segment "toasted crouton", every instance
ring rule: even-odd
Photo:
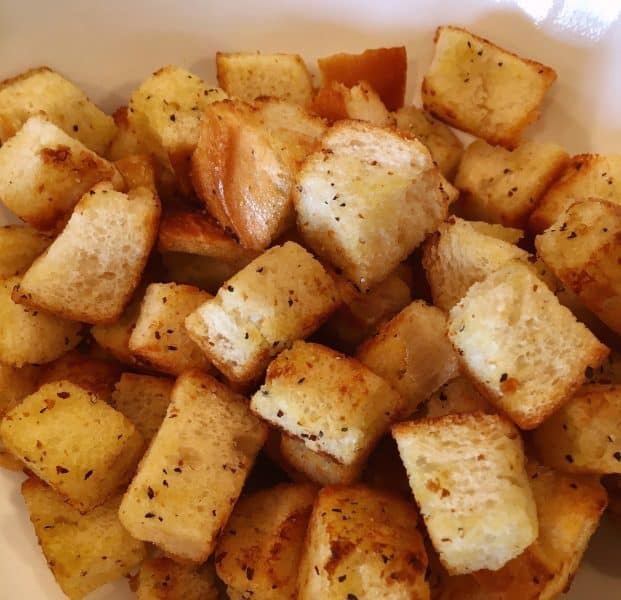
[[[497,411],[493,405],[480,393],[467,377],[462,376],[458,376],[446,383],[428,398],[423,407],[422,411],[424,417],[429,418],[439,417],[451,414],[469,413],[473,412],[496,413]]]
[[[444,186],[449,185],[439,172],[426,148],[418,141],[403,137],[397,133],[359,122],[344,121],[338,123],[323,137],[321,149],[309,156],[299,174],[294,195],[298,225],[303,237],[313,250],[339,268],[348,279],[365,290],[384,279],[447,215],[448,199]]]
[[[265,384],[251,398],[251,409],[273,425],[293,436],[303,440],[308,449],[326,454],[341,464],[351,465],[364,459],[389,426],[402,412],[404,402],[400,395],[382,379],[356,360],[319,344],[298,341],[293,344],[292,348],[281,353],[268,367]]]
[[[551,183],[557,178],[568,163],[569,155],[563,148],[554,143],[525,142],[511,151],[498,146],[492,146],[480,139],[469,145],[462,157],[454,185],[462,191],[458,207],[460,214],[469,219],[480,220],[524,229],[528,223],[528,218]]]
[[[285,100],[291,103],[306,106],[310,103],[313,89],[311,76],[302,58],[296,54],[232,53],[216,52],[217,77],[219,85],[228,95],[246,101],[251,101],[261,97],[270,97]]]
[[[482,138],[491,143],[513,148],[519,143],[523,130],[539,117],[539,108],[548,89],[556,79],[556,71],[537,62],[522,58],[460,28],[451,26],[442,26],[437,29],[435,39],[435,51],[432,63],[423,80],[422,93],[424,108],[440,119],[463,130]]]
[[[612,155],[585,154],[572,157],[560,176],[548,189],[529,219],[530,229],[536,233],[540,233],[552,225],[569,206],[578,200],[591,197],[607,200],[619,204],[621,196],[621,155]]]
[[[51,243],[51,238],[27,226],[13,225],[0,227],[0,279],[8,278],[22,273],[29,268],[32,263]]]
[[[102,156],[115,133],[116,128],[113,119],[104,113],[75,85],[48,67],[39,67],[28,71],[0,83],[0,143],[4,144],[10,137],[14,135],[29,118],[35,115],[41,115],[94,152]]]
[[[297,579],[299,563],[303,549],[306,530],[317,489],[309,484],[282,484],[244,496],[237,503],[216,548],[215,559],[217,573],[228,588],[244,597],[254,597],[269,600],[295,600],[297,596]]]
[[[125,184],[122,190],[145,187],[157,194],[156,175],[156,167],[155,162],[152,156],[147,154],[133,154],[117,160],[114,164],[121,175]]]
[[[103,503],[129,481],[144,449],[143,439],[132,423],[120,413],[90,392],[67,381],[47,383],[6,414],[0,425],[0,434],[7,449],[26,464],[28,469],[43,480],[81,511],[85,512]]]
[[[449,313],[448,335],[460,355],[463,365],[474,382],[496,406],[506,413],[523,429],[533,429],[561,406],[586,379],[586,367],[597,368],[608,354],[608,349],[556,299],[554,295],[528,267],[519,261],[514,261],[472,286],[466,295]]]
[[[405,308],[396,316],[379,330],[378,334],[363,344],[356,352],[356,358],[391,384],[406,399],[406,414],[412,414],[423,401],[443,384],[458,374],[458,358],[446,335],[446,317],[441,310],[422,301],[415,301]]]
[[[121,106],[114,112],[113,117],[116,127],[116,133],[109,146],[106,153],[106,158],[112,161],[117,161],[131,155],[140,154],[148,152],[148,148],[140,138],[140,136],[134,125],[130,122],[129,115],[129,108],[126,106]]]
[[[352,87],[362,81],[367,81],[379,95],[382,101],[390,111],[394,111],[403,106],[406,88],[407,66],[407,56],[406,47],[397,47],[369,49],[359,54],[341,53],[318,59],[318,64],[324,87],[333,81]]]
[[[305,549],[300,568],[299,581],[299,600],[370,599],[374,598],[391,599],[407,598],[429,600],[429,588],[425,578],[427,559],[422,538],[417,528],[418,516],[413,504],[389,493],[358,485],[349,487],[341,486],[324,488],[319,493],[310,520]]]
[[[411,487],[422,514],[434,547],[438,551],[442,564],[452,574],[462,574],[484,569],[496,570],[518,555],[536,539],[538,532],[536,507],[525,470],[523,447],[518,431],[507,418],[481,413],[471,413],[407,422],[393,426],[393,434],[398,444],[400,456],[406,467]]]
[[[209,376],[198,371],[188,371],[177,379],[164,421],[143,459],[136,475],[123,499],[119,514],[122,523],[134,537],[155,543],[169,555],[192,562],[202,563],[211,555],[219,532],[227,521],[257,454],[267,437],[267,427],[249,412],[246,399],[232,392]]]
[[[52,231],[60,229],[71,211],[84,193],[97,183],[103,181],[112,181],[119,186],[122,181],[113,165],[100,157],[41,116],[32,116],[18,133],[0,147],[0,200],[19,217],[37,229]]]
[[[160,211],[160,202],[152,191],[144,187],[131,190],[126,194],[115,191],[110,183],[101,183],[85,194],[78,204],[65,228],[43,255],[36,260],[23,277],[18,290],[13,295],[15,301],[69,318],[95,324],[114,322],[121,314],[137,286],[156,237]]]
[[[84,516],[65,502],[63,498],[39,480],[31,477],[22,483],[21,492],[29,512],[32,525],[49,566],[63,592],[72,600],[80,600],[92,591],[107,583],[120,579],[140,564],[147,554],[144,542],[133,539],[122,526],[117,515],[120,497],[113,498]]]

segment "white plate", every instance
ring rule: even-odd
[[[437,25],[449,23],[464,26],[512,50],[555,67],[560,76],[545,106],[544,118],[528,132],[532,136],[562,143],[573,153],[592,151],[619,152],[621,133],[621,79],[617,60],[621,57],[621,0],[414,0],[391,1],[327,0],[288,2],[281,0],[210,2],[203,0],[134,2],[110,0],[101,3],[68,1],[25,0],[0,3],[0,77],[4,78],[32,66],[46,64],[58,69],[81,86],[108,111],[126,101],[129,91],[155,69],[170,62],[182,65],[213,81],[215,50],[295,51],[303,55],[310,64],[318,56],[341,51],[358,51],[370,47],[406,44],[409,58],[409,89],[413,98],[431,56],[433,31]],[[19,494],[19,476],[2,472],[0,476],[0,599],[63,599],[39,550]],[[568,598],[605,600],[621,598],[621,577],[614,528],[608,523],[597,533]],[[121,600],[131,597],[125,582],[96,591],[92,599]]]

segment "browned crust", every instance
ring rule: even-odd
[[[348,91],[342,88],[338,82],[331,81],[325,86],[319,89],[312,102],[311,106],[311,110],[319,116],[324,118],[331,124],[337,121],[348,118],[346,103],[343,94]]]
[[[0,82],[0,91],[16,83],[26,80],[34,75],[41,73],[50,72],[55,72],[50,67],[46,66],[40,66],[29,69],[24,72],[19,74],[5,79]]]
[[[514,424],[508,417],[503,414],[491,414],[480,411],[475,411],[470,413],[457,413],[434,417],[426,417],[414,420],[404,421],[396,424],[391,427],[392,435],[407,435],[413,430],[428,426],[447,425],[469,425],[473,426],[479,421],[486,421],[499,420],[501,425],[508,427],[513,431],[515,438],[519,438],[519,434]]]
[[[124,157],[114,162],[114,165],[118,170],[123,178],[126,189],[131,189],[139,187],[146,187],[153,191],[157,195],[156,178],[156,166],[153,157],[147,154],[136,154]]]

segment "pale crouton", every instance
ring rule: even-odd
[[[34,260],[50,245],[53,239],[27,226],[13,225],[0,227],[0,280],[18,275],[27,270]]]
[[[496,408],[480,393],[467,377],[462,376],[458,376],[447,382],[428,398],[422,408],[422,416],[429,418],[439,417],[451,414],[456,414],[476,412],[493,413],[497,412]]]
[[[344,121],[338,123],[323,137],[321,149],[309,156],[298,176],[294,199],[299,229],[307,243],[320,256],[328,260],[355,284],[366,290],[386,277],[430,232],[434,231],[447,214],[448,200],[445,187],[449,185],[435,166],[427,149],[419,142],[362,122]]]
[[[468,146],[462,157],[454,184],[461,191],[458,212],[467,219],[480,220],[524,229],[528,223],[528,218],[539,202],[546,189],[558,177],[569,161],[569,155],[561,146],[552,143],[526,142],[510,151],[498,146],[493,146],[482,140],[477,140]]]
[[[292,348],[281,353],[268,367],[265,384],[251,398],[251,409],[273,425],[293,436],[303,440],[308,449],[326,454],[341,464],[348,465],[364,460],[381,436],[404,409],[404,402],[400,395],[387,383],[356,360],[319,344],[298,341],[293,344]]]
[[[449,180],[453,180],[463,152],[463,145],[461,141],[449,127],[413,104],[399,109],[395,114],[397,128],[412,135],[421,141],[428,149],[433,159],[438,165],[443,175]]]
[[[0,433],[6,448],[26,464],[29,470],[46,482],[81,512],[85,512],[103,503],[129,481],[144,449],[143,439],[135,427],[127,418],[90,392],[67,381],[45,384],[6,414],[0,425]]]
[[[28,71],[0,83],[0,143],[4,144],[8,139],[16,133],[29,118],[35,115],[41,115],[94,152],[103,155],[116,131],[115,123],[112,118],[104,113],[75,85],[48,67],[39,67]]]
[[[418,516],[413,504],[389,493],[358,485],[323,488],[319,493],[310,520],[299,576],[299,599],[347,600],[396,599],[407,598],[429,600],[429,588],[425,578],[427,559],[422,538],[417,528]]]
[[[32,116],[18,133],[0,147],[0,200],[19,217],[37,229],[53,231],[62,228],[68,215],[85,192],[98,182],[111,181],[119,185],[123,182],[112,164],[101,158],[78,141],[72,138],[55,125],[39,116]]]
[[[523,447],[518,431],[507,418],[481,413],[471,413],[403,423],[393,426],[393,435],[397,442],[401,458],[407,469],[411,487],[422,514],[434,547],[438,551],[442,564],[452,574],[462,574],[484,569],[496,570],[517,556],[537,538],[538,530],[536,507],[525,470]]]
[[[25,274],[12,298],[32,308],[39,308],[65,317],[90,323],[111,323],[118,319],[138,284],[156,237],[160,211],[160,202],[152,191],[144,187],[131,190],[126,194],[115,191],[110,183],[101,183],[85,194],[78,204],[65,228],[43,255],[37,259]]]
[[[608,349],[556,299],[552,291],[543,284],[527,265],[515,260],[472,286],[466,295],[449,313],[448,335],[459,354],[464,367],[474,382],[496,406],[506,413],[523,429],[531,429],[536,427],[563,404],[586,379],[586,367],[597,368],[608,354]]]
[[[29,478],[21,485],[21,492],[29,512],[31,521],[40,545],[49,566],[63,592],[72,600],[80,600],[92,591],[107,583],[120,579],[140,564],[147,554],[144,542],[133,539],[122,526],[117,515],[121,497],[112,498],[103,505],[84,515],[66,503],[64,499],[38,479]]]
[[[295,600],[297,596],[297,579],[299,563],[303,549],[306,530],[317,489],[308,484],[283,484],[253,493],[241,498],[234,509],[215,550],[216,573],[227,586],[243,597],[255,597],[267,600]]]
[[[537,62],[522,58],[458,27],[442,26],[436,30],[434,58],[422,82],[422,96],[425,109],[445,122],[484,139],[493,144],[499,144],[511,148],[519,143],[523,130],[539,117],[539,108],[548,89],[557,78],[554,70]]]
[[[379,95],[382,101],[390,111],[394,111],[403,106],[406,88],[407,68],[407,52],[404,46],[397,47],[368,49],[359,54],[340,53],[318,59],[318,64],[322,80],[322,87],[333,81],[352,87],[362,81],[367,81]]]
[[[165,418],[142,461],[137,474],[124,497],[119,514],[122,523],[134,537],[155,543],[169,555],[191,562],[202,563],[212,554],[219,533],[227,521],[257,454],[267,437],[267,428],[250,413],[246,400],[207,375],[197,371],[188,371],[177,379]]]
[[[578,200],[590,197],[604,199],[617,204],[621,202],[621,155],[610,155],[585,154],[573,156],[560,176],[548,189],[529,219],[529,224],[532,231],[539,233],[552,225],[569,206]]]
[[[519,259],[525,262],[529,259],[528,253],[513,244],[481,232],[469,222],[451,215],[447,221],[441,224],[438,230],[424,245],[422,262],[429,283],[434,304],[445,311],[449,311],[466,293],[473,283],[480,281],[512,260]]]
[[[271,97],[285,100],[291,103],[306,106],[310,103],[313,89],[311,76],[302,58],[296,54],[232,53],[216,52],[217,77],[219,85],[230,96],[246,101],[251,101],[261,97]]]
[[[140,138],[140,135],[135,126],[130,122],[129,115],[129,110],[127,106],[121,106],[114,112],[113,117],[116,127],[116,133],[109,146],[105,156],[112,161],[116,161],[131,155],[140,154],[148,152],[148,148]]]
[[[340,300],[334,281],[318,261],[298,244],[289,241],[282,246],[275,246],[253,261],[223,285],[214,299],[206,302],[186,319],[186,330],[216,367],[232,380],[240,382],[249,381],[260,375],[274,355],[297,339],[304,338],[318,328],[337,306]]]
[[[42,311],[28,309],[14,302],[12,298],[15,289],[22,281],[20,277],[12,277],[0,281],[0,362],[17,367],[27,364],[43,364],[53,361],[79,344],[83,336],[83,326],[79,323],[60,318]]]

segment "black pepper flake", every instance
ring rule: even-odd
[[[69,470],[63,466],[57,465],[56,468],[56,473],[59,474],[65,474],[69,472]]]
[[[72,128],[74,132],[78,132],[79,130],[79,126],[76,124],[74,124]]]
[[[177,346],[172,345],[168,345],[167,348],[170,351],[177,351]]]
[[[228,284],[227,289],[229,292],[234,292],[234,287],[230,285],[229,286]]]
[[[479,50],[477,53],[478,56],[482,56],[483,54],[483,50]]]
[[[171,114],[170,116],[170,120],[173,122],[177,121],[176,120],[176,116],[175,114]]]
[[[154,490],[149,486],[147,489],[147,496],[150,498],[148,499],[153,499],[155,495]]]
[[[348,427],[342,427],[341,430],[342,432],[346,432],[348,431]]]
[[[344,582],[346,580],[347,576],[346,575],[342,575],[338,577],[338,581],[340,582]]]
[[[284,415],[284,412],[282,410],[278,410],[276,414],[277,417],[280,418]]]
[[[247,567],[245,570],[246,574],[246,578],[250,581],[253,579],[254,575],[254,569],[250,567]]]
[[[93,470],[91,469],[86,472],[84,476],[84,480],[88,480],[92,475],[93,474]]]
[[[573,239],[577,237],[577,235],[575,231],[572,231],[567,237],[567,239]]]
[[[162,303],[165,304],[167,303],[167,297],[163,297],[162,299]]]
[[[155,517],[155,514],[152,512],[147,512],[146,514],[145,512],[144,518],[150,519]]]
[[[497,63],[499,67],[502,67],[503,66],[503,62],[501,61]]]
[[[347,600],[358,600],[357,596],[355,594],[349,593],[347,595]]]
[[[66,399],[70,397],[70,393],[65,391],[62,391],[57,393],[57,396],[62,399]]]
[[[508,374],[506,373],[502,373],[500,377],[500,382],[505,382],[508,378]]]
[[[183,472],[181,471],[183,470],[179,467],[175,467],[174,470],[174,472],[179,473]]]
[[[169,485],[167,481],[168,480],[164,480],[163,479],[162,484],[165,487],[169,487]]]
[[[292,299],[288,299],[288,305],[290,308],[293,304],[294,303]]]
[[[216,517],[217,513],[215,509],[213,509],[212,512],[212,516]]]
[[[569,484],[569,487],[573,489],[577,489],[578,488],[577,484],[572,482],[572,483]]]
[[[47,409],[47,407],[42,408],[39,412],[40,414],[44,413]]]
[[[318,568],[315,564],[314,569],[317,575],[321,574],[320,573]]]
[[[587,366],[584,373],[586,378],[590,379],[593,377],[594,373],[593,369],[591,366]]]
[[[613,455],[614,458],[619,462],[621,462],[621,453],[620,451],[616,451]]]
[[[297,382],[299,384],[300,384],[304,383],[305,379],[305,377],[300,378]]]
[[[573,456],[569,454],[567,454],[566,456],[565,454],[565,459],[568,463],[572,464],[574,461]]]
[[[159,331],[155,331],[154,334],[155,338],[158,340],[162,339],[161,338],[161,335]]]
[[[248,339],[249,338],[249,334],[247,331],[244,336],[244,339]]]
[[[256,272],[258,273],[262,273],[264,269],[264,267],[261,267],[257,269]]]

